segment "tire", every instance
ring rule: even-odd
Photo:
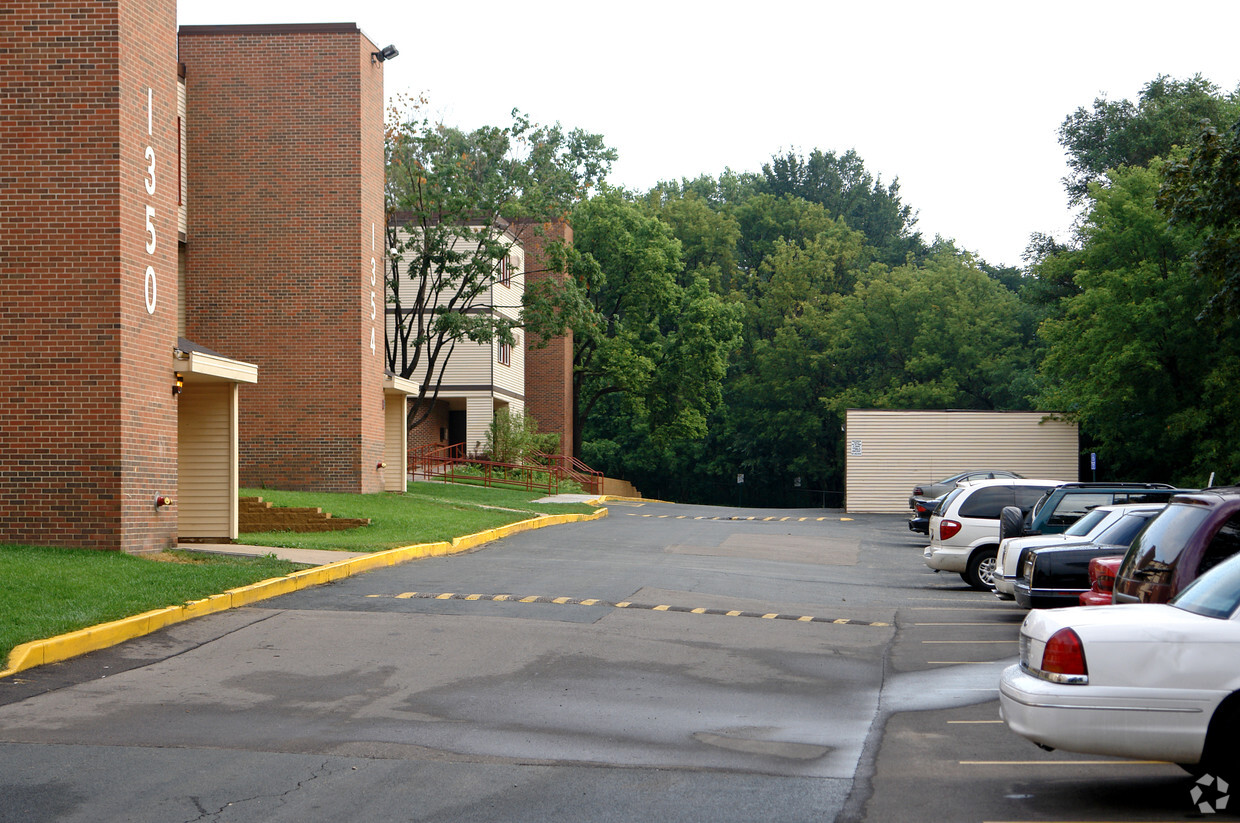
[[[1216,711],[1210,723],[1202,758],[1198,764],[1181,766],[1194,775],[1203,775],[1207,774],[1222,778],[1230,782],[1240,780],[1240,753],[1237,749],[1236,742],[1240,732],[1240,695],[1232,694]]]
[[[1020,508],[1015,506],[1003,507],[1000,516],[1000,530],[999,537],[1000,541],[1008,538],[1022,536],[1024,531],[1024,515]]]
[[[966,582],[974,589],[980,591],[991,591],[993,587],[993,580],[996,569],[997,551],[997,546],[985,546],[973,552],[969,559],[966,571],[963,576]]]

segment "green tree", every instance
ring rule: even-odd
[[[1204,483],[1210,471],[1235,481],[1240,464],[1232,434],[1236,410],[1238,337],[1234,319],[1208,323],[1198,317],[1211,291],[1193,272],[1190,257],[1194,239],[1190,227],[1169,225],[1154,205],[1163,163],[1155,160],[1148,169],[1132,167],[1109,172],[1107,184],[1090,187],[1090,205],[1082,230],[1082,248],[1074,255],[1076,294],[1066,299],[1063,315],[1045,320],[1038,332],[1048,348],[1041,369],[1045,381],[1039,407],[1062,412],[1096,439],[1101,457],[1122,479]]]
[[[617,191],[609,191],[580,204],[573,213],[574,243],[571,249],[560,249],[560,259],[569,276],[562,281],[549,279],[526,291],[526,328],[542,342],[571,329],[573,336],[573,373],[574,455],[581,456],[583,438],[594,422],[593,412],[606,397],[623,406],[624,414],[655,444],[704,436],[707,414],[719,402],[721,382],[737,327],[733,311],[713,292],[700,271],[685,272],[681,259],[681,246],[665,223],[647,214]]]
[[[1184,144],[1195,135],[1202,119],[1217,124],[1232,123],[1240,113],[1240,97],[1237,93],[1221,94],[1218,86],[1198,75],[1186,80],[1178,80],[1161,74],[1143,87],[1136,102],[1125,100],[1114,102],[1102,97],[1095,99],[1092,110],[1081,106],[1065,119],[1059,130],[1060,142],[1067,152],[1070,174],[1064,180],[1072,205],[1080,204],[1087,198],[1091,183],[1106,183],[1106,171],[1124,166],[1147,166],[1154,158],[1167,155],[1175,145]]]
[[[387,130],[387,237],[386,308],[388,333],[385,345],[387,368],[393,375],[416,380],[420,388],[409,417],[410,429],[425,421],[437,398],[447,364],[458,342],[514,341],[513,330],[521,321],[498,312],[491,302],[491,285],[499,279],[514,244],[549,220],[561,219],[605,177],[615,156],[599,135],[553,126],[537,126],[515,110],[510,127],[485,127],[467,132],[421,118],[416,107],[391,110]]]
[[[900,199],[898,179],[885,186],[866,169],[863,161],[853,149],[841,155],[814,149],[806,158],[792,151],[774,157],[764,166],[758,184],[758,191],[779,196],[788,195],[822,206],[832,218],[842,218],[852,228],[861,232],[880,253],[880,259],[892,264],[902,263],[908,253],[924,251],[919,234],[915,229],[916,213]]]
[[[1204,125],[1187,157],[1169,165],[1158,198],[1159,205],[1175,224],[1188,225],[1198,230],[1199,237],[1194,259],[1198,271],[1210,284],[1215,293],[1209,302],[1234,315],[1240,307],[1240,119],[1222,136],[1213,125]]]
[[[505,463],[529,463],[537,451],[546,454],[558,454],[560,450],[560,435],[554,432],[539,433],[536,419],[502,407],[496,412],[488,429],[485,451],[491,461]]]
[[[664,188],[656,188],[646,195],[643,201],[651,213],[667,224],[682,246],[681,261],[685,271],[703,275],[715,292],[726,293],[734,288],[739,276],[736,250],[741,230],[729,212],[714,209],[697,191],[674,192]]]
[[[826,331],[830,344],[823,353],[832,363],[834,392],[822,401],[837,415],[850,406],[903,409],[954,408],[1005,410],[1029,408],[1032,385],[1032,360],[1028,345],[1031,330],[1016,295],[986,274],[972,255],[943,248],[921,266],[909,264],[890,270],[874,266],[851,293],[836,298]]]

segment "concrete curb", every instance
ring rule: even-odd
[[[167,626],[341,579],[360,573],[417,559],[463,553],[484,544],[522,532],[567,523],[597,520],[608,515],[607,508],[601,508],[590,514],[545,515],[448,541],[399,547],[296,572],[283,577],[269,579],[181,605],[166,607],[42,640],[31,641],[17,646],[10,652],[5,669],[0,672],[0,679],[41,665],[60,661],[116,645],[130,639],[146,635]]]

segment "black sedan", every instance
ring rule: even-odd
[[[926,500],[940,498],[956,488],[958,484],[998,478],[1021,478],[1021,475],[1009,471],[999,470],[972,470],[958,473],[938,481],[919,483],[915,485],[909,499],[909,507],[915,509],[915,500],[919,498]]]
[[[1090,560],[1097,557],[1122,556],[1127,550],[1127,545],[1081,543],[1041,547],[1028,552],[1015,584],[1014,595],[1017,604],[1028,609],[1056,608],[1079,605],[1080,594],[1090,589],[1088,570]]]
[[[930,499],[918,497],[913,499],[913,513],[908,523],[909,530],[929,536],[929,521],[931,515],[943,498]]]

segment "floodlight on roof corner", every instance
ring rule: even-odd
[[[380,63],[398,56],[399,52],[394,46],[390,44],[380,50],[372,53],[372,63]]]

